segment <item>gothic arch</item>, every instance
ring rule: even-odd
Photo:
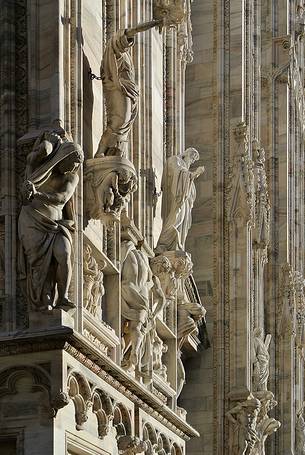
[[[5,395],[13,394],[17,393],[17,389],[19,380],[27,377],[31,379],[32,383],[32,392],[43,391],[47,393],[50,402],[50,378],[44,369],[38,366],[34,365],[20,365],[18,366],[11,367],[0,371],[0,398]]]
[[[183,455],[183,452],[181,448],[175,443],[173,443],[171,449],[171,455]]]
[[[157,433],[156,432],[152,425],[146,422],[143,428],[143,438],[145,442],[147,445],[147,450],[145,451],[145,455],[150,455],[154,453],[154,452],[158,447]]]
[[[157,446],[159,451],[158,450],[158,455],[170,455],[171,453],[170,442],[168,438],[163,433],[159,433],[158,436]]]
[[[100,438],[103,439],[108,433],[112,422],[114,417],[114,410],[112,401],[110,397],[105,392],[101,390],[96,388],[93,392],[91,402],[92,400],[92,409],[95,414],[97,418],[98,426],[98,433]]]
[[[131,435],[131,431],[132,427],[130,414],[127,408],[121,403],[117,403],[115,406],[114,411],[114,415],[113,424],[115,427],[117,431],[117,437],[121,436],[130,435]]]
[[[88,411],[92,404],[91,397],[91,389],[89,384],[87,380],[81,373],[75,371],[71,371],[68,377],[67,384],[67,388],[69,396],[72,400],[74,404],[75,408],[76,430],[82,430],[84,424],[88,419]]]

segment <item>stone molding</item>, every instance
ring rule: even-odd
[[[47,332],[26,334],[16,337],[12,341],[11,337],[2,337],[0,347],[0,357],[19,354],[55,350],[64,350],[77,360],[83,365],[96,374],[142,409],[159,421],[167,426],[180,437],[187,440],[191,437],[198,436],[198,432],[182,419],[173,411],[164,405],[162,401],[121,368],[108,357],[102,353],[93,345],[89,346],[85,337],[75,332],[68,328],[63,328],[56,330],[51,330]]]

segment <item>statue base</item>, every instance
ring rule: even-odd
[[[66,327],[74,329],[74,320],[72,316],[76,309],[72,309],[67,312],[61,309],[54,309],[45,311],[35,312],[31,311],[29,314],[29,329],[35,331],[43,331],[47,329],[53,329],[57,328]]]

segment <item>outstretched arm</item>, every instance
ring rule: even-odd
[[[126,29],[125,33],[128,39],[132,39],[137,33],[143,32],[152,28],[159,26],[163,23],[163,20],[154,20],[147,22],[140,24],[139,24],[135,27],[128,29]]]

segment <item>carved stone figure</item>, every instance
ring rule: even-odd
[[[25,181],[22,188],[23,204],[19,218],[18,228],[20,243],[20,269],[21,279],[26,281],[27,296],[31,309],[36,310],[47,309],[49,305],[53,305],[56,291],[58,296],[55,308],[70,308],[76,306],[68,299],[68,292],[72,274],[72,267],[71,258],[73,250],[72,243],[72,234],[74,230],[74,215],[72,197],[78,183],[77,171],[83,160],[83,153],[80,146],[66,139],[62,139],[55,132],[46,131],[36,141],[32,151],[27,157]]]
[[[164,256],[165,255],[161,255],[155,257],[151,259],[150,264],[153,274],[159,278],[161,285],[163,291],[166,298],[167,304],[168,305],[174,301],[176,296],[177,284],[175,275],[175,271],[168,257]]]
[[[164,170],[162,180],[163,197],[162,204],[162,213],[163,225],[156,251],[159,254],[165,251],[184,250],[187,236],[192,223],[191,213],[196,196],[196,192],[194,180],[200,176],[204,171],[204,167],[198,167],[194,172],[190,171],[190,166],[199,159],[199,154],[197,150],[193,148],[189,148],[179,155],[170,157],[167,161]]]
[[[58,410],[62,409],[64,407],[69,404],[70,400],[70,398],[68,394],[66,392],[60,391],[55,395],[51,401],[51,413],[52,417],[56,417]]]
[[[167,352],[168,351],[168,347],[162,340],[158,335],[156,330],[154,328],[153,330],[152,337],[153,365],[153,371],[165,380],[167,379],[167,367],[163,364],[162,359],[163,354]]]
[[[257,431],[258,440],[255,445],[250,455],[265,455],[265,442],[268,436],[272,434],[277,431],[281,427],[281,423],[273,418],[268,416],[268,412],[275,407],[277,403],[274,399],[273,393],[269,391],[265,391],[263,392],[259,392],[256,394],[260,401],[261,405],[257,420],[256,433]]]
[[[146,442],[142,441],[137,437],[125,436],[120,436],[118,439],[118,444],[119,454],[122,455],[134,455],[140,453],[141,453],[147,450],[147,446]]]
[[[269,375],[269,364],[270,356],[268,351],[271,339],[271,335],[267,335],[264,341],[263,334],[263,328],[256,328],[253,333],[253,371],[253,386],[255,391],[262,391],[267,390],[267,383]]]
[[[148,363],[148,357],[151,347],[150,332],[152,328],[154,320],[158,312],[162,310],[165,304],[165,297],[160,285],[159,279],[152,274],[149,264],[147,255],[137,248],[131,240],[122,241],[121,249],[122,253],[122,269],[121,273],[122,281],[122,306],[123,328],[123,356],[124,354],[123,366],[127,369],[134,369],[141,361],[142,366]],[[157,301],[156,309],[151,313],[149,307],[149,295],[151,288]]]
[[[127,153],[128,136],[138,112],[138,105],[139,91],[135,79],[135,74],[134,65],[129,52],[134,43],[134,38],[137,33],[143,32],[161,24],[161,21],[154,20],[143,24],[140,24],[134,28],[119,30],[114,34],[107,44],[103,57],[101,73],[107,110],[107,127],[101,138],[95,158],[112,155],[123,156]]]
[[[303,406],[299,411],[296,416],[295,436],[296,450],[296,455],[304,455],[305,453],[305,430],[304,409],[304,404]]]
[[[255,445],[259,440],[259,438],[256,430],[258,413],[259,413],[261,405],[260,401],[250,394],[246,400],[242,402],[238,402],[231,410],[226,413],[226,417],[234,426],[230,441],[230,455],[252,455]]]
[[[102,298],[105,293],[105,290],[103,284],[103,278],[104,276],[102,270],[105,266],[104,262],[103,267],[98,264],[96,260],[92,255],[92,250],[90,246],[86,245],[84,252],[84,308],[88,310],[93,316],[97,316],[100,320],[102,316],[101,302],[102,304]]]
[[[127,158],[121,157],[110,156],[108,157],[91,159],[86,161],[85,178],[86,206],[88,219],[100,219],[107,227],[111,227],[115,221],[119,221],[121,212],[123,208],[129,200],[131,195],[137,188],[137,178],[135,169],[133,165]]]

